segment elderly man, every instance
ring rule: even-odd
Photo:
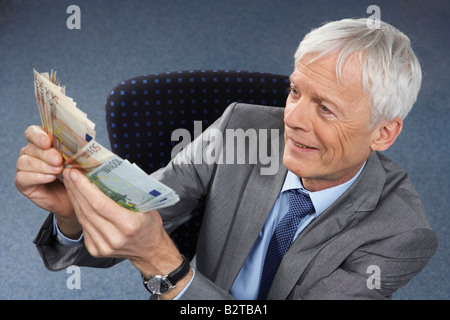
[[[146,288],[161,299],[333,299],[388,298],[422,269],[437,249],[437,240],[428,223],[419,198],[405,171],[380,153],[390,147],[401,132],[404,119],[415,102],[421,83],[420,67],[406,36],[388,24],[382,22],[379,29],[368,28],[365,19],[353,20],[347,19],[326,24],[306,35],[295,54],[295,63],[285,109],[234,103],[203,135],[207,137],[211,130],[244,129],[279,129],[280,134],[269,137],[278,141],[283,164],[275,175],[261,175],[261,164],[192,163],[190,151],[203,152],[202,139],[196,139],[166,166],[152,175],[176,191],[182,200],[172,207],[145,213],[129,212],[104,195],[75,169],[63,169],[61,156],[50,146],[50,139],[43,130],[34,125],[24,133],[29,144],[22,149],[17,165],[16,187],[39,207],[52,212],[34,240],[46,266],[53,271],[74,264],[97,267],[107,267],[128,258],[142,274]],[[198,245],[195,269],[183,258],[167,234],[188,219],[198,206],[205,209]],[[64,185],[55,178],[63,171]]]

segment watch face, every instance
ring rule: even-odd
[[[151,293],[155,294],[164,294],[168,292],[171,288],[171,284],[167,278],[162,276],[153,276],[153,277],[149,279],[147,283],[147,287]]]

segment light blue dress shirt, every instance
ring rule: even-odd
[[[278,223],[288,211],[288,190],[295,189],[299,189],[309,195],[316,211],[315,213],[306,217],[301,223],[294,236],[294,241],[298,236],[307,226],[312,221],[322,213],[348,189],[358,177],[364,167],[364,164],[357,174],[350,180],[340,185],[331,188],[313,192],[306,190],[303,186],[299,177],[289,171],[286,176],[285,181],[280,194],[268,218],[233,285],[230,292],[235,299],[252,300],[257,299],[264,263],[265,257],[270,240]]]
[[[303,186],[299,177],[288,170],[281,192],[260,233],[230,291],[234,298],[245,300],[255,300],[257,299],[265,256],[272,235],[278,223],[288,211],[288,191],[292,189],[299,189],[310,196],[316,212],[306,217],[301,223],[294,237],[294,241],[298,236],[307,226],[312,221],[322,213],[346,191],[351,186],[361,173],[365,165],[365,163],[355,176],[350,180],[340,185],[331,188],[313,192],[306,190]],[[75,246],[81,244],[83,236],[76,240],[72,240],[65,237],[60,231],[54,218],[54,232],[59,242],[67,246]],[[189,283],[174,299],[178,300],[188,288],[195,276],[195,269],[194,275]]]

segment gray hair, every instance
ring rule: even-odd
[[[327,23],[307,34],[300,44],[294,56],[296,67],[305,55],[311,54],[316,55],[309,63],[333,53],[338,53],[336,68],[336,74],[339,82],[341,79],[342,67],[349,56],[354,53],[358,54],[362,67],[362,85],[364,90],[370,94],[372,106],[371,113],[371,127],[385,120],[392,120],[397,117],[404,119],[408,114],[416,100],[421,85],[422,75],[419,62],[411,47],[409,38],[401,32],[387,23],[380,21],[380,26],[376,28],[369,28],[368,19],[362,19],[346,19]]]

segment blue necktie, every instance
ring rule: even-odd
[[[315,210],[309,195],[305,194],[298,190],[289,190],[289,208],[287,213],[278,224],[270,241],[264,264],[258,296],[259,301],[266,299],[275,275],[283,257],[291,245],[294,236],[301,222],[306,216],[315,212]]]

